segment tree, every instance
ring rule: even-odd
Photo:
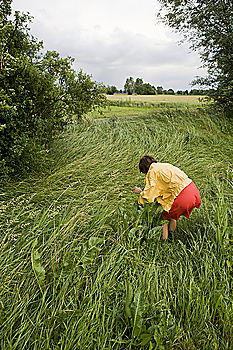
[[[157,86],[157,94],[163,94],[163,87],[161,86]]]
[[[167,94],[170,95],[174,95],[175,94],[174,90],[170,88],[170,89],[167,90]]]
[[[130,95],[131,95],[134,93],[141,95],[155,95],[157,92],[155,87],[148,83],[143,83],[143,79],[139,78],[136,78],[135,82],[134,79],[131,77],[126,79],[126,82],[124,86],[124,91]]]
[[[203,64],[208,70],[208,77],[198,79],[193,83],[197,83],[214,88],[213,98],[229,112],[233,112],[233,71],[232,67],[233,61],[233,0],[159,0],[162,6],[160,16],[167,25],[184,34],[184,38],[191,42],[191,48],[199,52]]]
[[[156,90],[155,87],[148,83],[144,83],[141,89],[141,94],[144,95],[154,95],[156,94]]]
[[[1,60],[0,71],[0,172],[6,174],[30,168],[34,160],[41,154],[53,135],[63,127],[71,117],[81,118],[86,113],[92,109],[105,103],[102,86],[92,81],[90,77],[81,71],[77,72],[72,68],[73,61],[72,57],[62,58],[57,52],[53,51],[42,54],[42,43],[29,34],[29,24],[31,20],[29,15],[16,12],[12,19],[10,10],[11,0],[1,0],[0,15],[0,56]]]
[[[143,79],[139,78],[137,78],[134,85],[134,89],[135,93],[141,95],[143,90]]]
[[[129,77],[131,78],[127,78],[124,86],[124,90],[128,95],[132,95],[134,92],[134,87],[135,83],[133,77]]]
[[[118,92],[118,90],[116,86],[109,86],[109,84],[106,88],[106,94],[110,95],[114,95],[113,94]]]

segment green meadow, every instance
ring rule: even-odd
[[[212,102],[207,100],[206,96],[190,96],[168,95],[135,95],[117,94],[112,95],[106,95],[107,101],[107,107],[98,109],[98,113],[97,111],[87,113],[87,117],[92,118],[98,119],[114,117],[139,116],[150,114],[159,110],[164,112],[164,109],[172,110],[188,110],[193,109],[193,110],[202,108],[210,104]]]
[[[70,123],[64,132],[54,139],[37,172],[29,174],[27,178],[4,184],[1,194],[0,215],[1,244],[0,255],[1,280],[0,299],[0,348],[5,350],[37,350],[41,349],[66,350],[128,350],[132,349],[159,350],[232,350],[232,323],[233,319],[232,294],[232,178],[231,165],[233,157],[232,138],[232,124],[215,110],[211,112],[202,107],[174,106],[118,106],[121,118],[113,111],[103,118],[96,112],[82,121]],[[162,243],[160,222],[161,208],[155,204],[137,207],[137,196],[132,191],[135,186],[143,186],[144,176],[138,172],[138,161],[144,154],[150,154],[161,162],[169,162],[179,167],[189,175],[199,188],[203,202],[201,208],[194,211],[190,219],[183,218],[178,221],[174,241]],[[120,108],[141,108],[141,114],[124,113]]]

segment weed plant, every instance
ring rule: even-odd
[[[232,215],[231,211],[232,197],[230,164],[232,159],[232,127],[226,120],[214,118],[203,110],[192,111],[178,111],[166,110],[142,117],[98,120],[89,120],[71,125],[60,137],[54,140],[51,150],[52,165],[41,175],[16,183],[5,184],[1,194],[1,239],[0,262],[1,269],[0,312],[0,348],[9,350],[28,349],[36,350],[43,349],[81,350],[86,349],[112,349],[117,350],[136,349],[219,350],[232,349]],[[136,203],[137,197],[131,190],[136,186],[143,186],[143,177],[138,170],[138,161],[144,154],[151,154],[159,161],[172,163],[186,172],[199,187],[203,201],[202,208],[193,212],[191,219],[180,219],[173,243],[162,242],[160,224],[161,208],[155,204],[138,207]]]

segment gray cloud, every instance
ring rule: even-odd
[[[72,46],[70,42],[58,43],[56,45],[64,55],[70,54],[77,58],[77,67],[82,66],[87,73],[91,73],[97,81],[112,85],[118,86],[118,88],[122,88],[126,78],[130,76],[143,78],[143,80],[149,82],[154,85],[163,85],[165,88],[182,89],[190,88],[190,83],[196,75],[202,75],[203,70],[198,69],[200,62],[198,56],[190,53],[186,45],[179,46],[176,42],[172,42],[168,45],[159,43],[143,36],[133,35],[117,30],[117,35],[115,32],[111,40],[103,41],[93,38],[88,41],[84,42],[78,38]]]
[[[32,33],[44,42],[46,49],[58,51],[63,56],[71,56],[76,58],[75,67],[78,69],[82,69],[87,73],[92,75],[94,80],[111,85],[115,85],[119,88],[123,88],[126,77],[133,76],[134,78],[141,77],[145,82],[149,82],[156,86],[161,85],[165,88],[182,89],[190,88],[190,83],[196,76],[205,74],[205,70],[198,68],[201,64],[197,54],[189,52],[188,45],[178,45],[178,36],[171,33],[168,29],[164,28],[160,25],[153,24],[150,28],[146,29],[146,21],[144,28],[142,25],[134,30],[129,26],[127,22],[111,23],[107,19],[97,22],[92,18],[87,17],[87,24],[81,17],[81,4],[80,0],[76,2],[72,1],[73,7],[77,3],[73,13],[68,16],[68,9],[62,8],[66,12],[66,16],[62,17],[61,9],[58,8],[55,12],[57,17],[53,18],[53,12],[49,12],[49,9],[41,7],[35,9],[34,20],[32,27]],[[30,4],[29,0],[15,0],[15,3],[21,3],[21,8],[28,5],[30,10]],[[101,0],[103,6],[106,0]],[[57,4],[52,0],[53,6]],[[154,17],[150,20],[155,22]],[[85,11],[85,5],[82,5]],[[80,14],[78,9],[80,5]]]

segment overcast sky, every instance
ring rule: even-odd
[[[108,85],[114,85],[122,89],[127,77],[142,78],[144,82],[148,82],[155,86],[162,86],[166,89],[170,88],[176,89],[190,89],[192,80],[197,76],[205,75],[205,69],[199,68],[201,64],[198,54],[191,52],[187,44],[178,44],[182,38],[157,21],[156,15],[160,7],[156,0],[119,0],[115,1],[105,0],[13,0],[13,9],[31,13],[34,18],[31,28],[31,33],[44,42],[45,50],[57,50],[62,56],[71,56],[75,58],[75,69],[81,69],[86,73],[92,75],[93,79]]]

